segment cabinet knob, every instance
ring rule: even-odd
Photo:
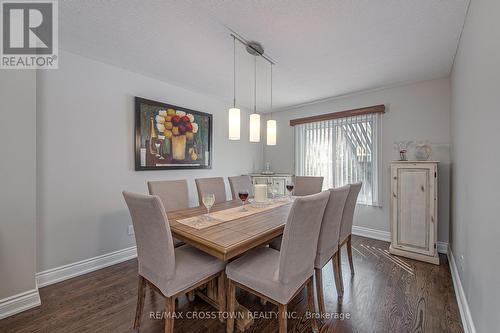
[[[394,193],[393,192],[393,197],[396,198],[396,194]]]

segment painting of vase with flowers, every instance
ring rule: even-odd
[[[135,170],[194,169],[211,168],[212,122],[212,115],[178,106],[137,97],[135,97]]]

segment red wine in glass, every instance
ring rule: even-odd
[[[288,184],[287,183],[286,188],[290,193],[291,194],[292,190],[293,192],[294,186],[293,184]]]
[[[242,202],[242,207],[241,211],[246,211],[245,206],[244,208],[245,203],[249,196],[249,194],[248,190],[240,190],[238,193],[238,195],[240,199]]]

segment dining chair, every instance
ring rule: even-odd
[[[323,177],[309,176],[296,176],[294,180],[294,187],[293,194],[296,196],[303,196],[318,193],[322,191]]]
[[[200,206],[203,205],[202,199],[204,195],[211,193],[215,195],[215,200],[214,204],[223,202],[227,200],[224,182],[224,179],[221,177],[214,177],[212,178],[201,178],[195,179],[196,186],[198,195],[199,203]]]
[[[337,291],[337,296],[341,294],[338,262],[336,257],[338,254],[338,245],[341,222],[344,208],[349,192],[351,186],[347,185],[342,187],[329,190],[329,199],[323,217],[318,240],[318,244],[315,261],[314,262],[315,272],[316,292],[318,300],[318,307],[321,314],[326,314],[323,289],[322,269],[331,259],[332,263],[335,283]]]
[[[323,177],[309,176],[296,176],[294,182],[295,184],[293,192],[294,196],[302,196],[309,195],[321,192],[322,190]],[[269,244],[270,247],[280,251],[282,236],[279,236],[272,240]]]
[[[342,219],[340,229],[338,251],[337,259],[339,268],[339,273],[341,288],[341,293],[338,297],[342,298],[344,289],[343,284],[342,276],[341,255],[341,249],[344,244],[346,244],[348,259],[351,272],[351,275],[354,275],[354,270],[352,254],[352,245],[351,241],[352,235],[352,229],[354,213],[358,196],[362,186],[362,182],[360,182],[351,184],[349,192],[342,215]]]
[[[229,182],[232,196],[233,200],[237,199],[239,198],[238,194],[240,190],[245,190],[249,191],[249,195],[253,197],[253,188],[252,184],[251,177],[247,175],[242,175],[244,176],[238,176],[228,177]]]
[[[324,211],[329,198],[329,192],[323,192],[318,194],[297,198],[293,203],[285,225],[281,252],[268,247],[259,247],[226,265],[226,274],[228,278],[228,307],[227,332],[232,333],[234,329],[235,293],[235,287],[243,289],[257,296],[278,306],[279,333],[287,332],[287,305],[305,286],[307,290],[308,309],[311,313],[315,312],[313,285],[314,265],[314,259],[316,254],[318,238]],[[318,330],[316,321],[313,315],[312,322],[313,332]]]
[[[123,195],[127,204],[133,223],[137,245],[139,281],[138,288],[138,295],[134,328],[135,332],[139,332],[145,297],[145,290],[147,284],[166,298],[165,311],[165,333],[173,333],[174,323],[175,299],[180,295],[191,291],[210,281],[217,279],[219,293],[224,293],[225,279],[224,273],[225,263],[188,245],[174,248],[169,222],[162,203],[159,197],[155,196],[132,193],[124,191]],[[219,294],[219,311],[225,311],[226,305],[226,296]]]
[[[159,196],[164,208],[165,208],[166,212],[184,209],[189,208],[189,201],[187,181],[185,180],[171,180],[167,181],[148,181],[147,185],[148,185],[149,194]],[[185,243],[175,238],[173,238],[174,246],[175,248],[184,244]]]

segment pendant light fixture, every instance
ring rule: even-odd
[[[248,53],[254,56],[254,109],[249,118],[249,142],[260,142],[261,117],[257,112],[257,60],[257,56],[262,58],[271,64],[271,96],[272,94],[272,67],[275,63],[274,60],[264,53],[264,49],[262,45],[255,41],[249,41],[232,31],[231,35],[233,38],[233,44],[237,41],[244,45]],[[233,108],[229,109],[229,140],[240,140],[240,110],[236,106],[236,95],[235,91],[236,81],[236,70],[234,65],[234,93]],[[267,123],[267,128],[268,132],[267,139],[267,145],[276,145],[276,121],[272,119],[272,112],[271,114],[271,118]],[[272,95],[271,97],[271,112],[272,110]],[[235,50],[234,52],[234,62],[235,64]]]
[[[267,122],[267,131],[266,142],[268,146],[272,146],[276,145],[277,128],[277,124],[275,119],[274,121],[272,116],[273,104],[273,88],[272,71],[273,65],[271,62],[270,71],[270,76],[271,80],[270,85],[270,118]]]
[[[233,35],[233,107],[229,109],[228,118],[229,116],[228,123],[228,136],[229,140],[240,140],[240,109],[236,107],[236,57],[235,53],[236,45],[236,39]]]
[[[260,116],[257,112],[256,107],[256,94],[257,84],[256,67],[256,63],[257,57],[258,56],[254,55],[254,113],[250,115],[249,141],[252,142],[260,142]]]

